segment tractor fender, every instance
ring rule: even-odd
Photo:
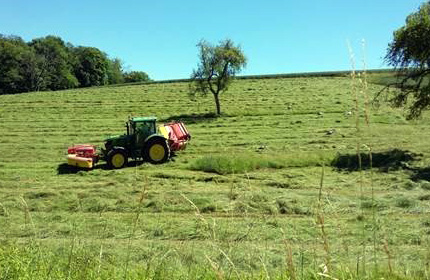
[[[159,134],[153,134],[149,136],[144,140],[145,145],[147,142],[148,144],[148,141],[155,138],[159,138],[167,141],[167,140],[163,135]]]
[[[119,146],[112,146],[114,147],[110,150],[121,150],[125,152],[127,155],[128,153],[128,152],[126,148]]]

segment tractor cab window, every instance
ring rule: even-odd
[[[146,122],[138,122],[134,123],[135,127],[134,131],[136,136],[136,141],[137,145],[142,146],[143,146],[145,140],[149,135],[153,134],[151,131],[151,127],[150,123]]]
[[[127,126],[128,135],[133,135],[135,132],[135,123],[131,122],[129,122],[125,125]]]
[[[143,135],[148,136],[155,133],[155,132],[153,128],[155,126],[151,125],[151,122],[138,122],[140,123],[136,123],[136,130],[142,134]]]

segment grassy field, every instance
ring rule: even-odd
[[[402,111],[382,105],[377,108],[364,105],[363,85],[357,80],[353,89],[350,77],[302,77],[296,78],[238,80],[221,99],[223,116],[213,116],[214,106],[211,96],[194,102],[187,98],[188,83],[155,84],[82,89],[0,96],[0,279],[343,279],[430,279],[430,114],[417,121],[406,121]],[[157,116],[160,121],[183,120],[192,134],[190,146],[165,165],[158,166],[138,162],[120,170],[108,170],[103,163],[92,171],[76,171],[67,167],[65,158],[68,145],[80,143],[92,143],[101,146],[106,136],[125,133],[124,123],[129,116]],[[383,87],[370,83],[366,91],[371,97]],[[362,160],[361,169],[358,163],[357,146]]]

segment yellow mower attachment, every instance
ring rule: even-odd
[[[69,154],[67,157],[68,165],[75,166],[81,168],[86,168],[90,169],[93,168],[94,164],[94,162],[93,158],[88,158],[80,157],[75,154]]]

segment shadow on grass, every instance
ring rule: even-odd
[[[413,170],[413,168],[409,167],[408,163],[412,161],[416,160],[422,155],[416,154],[406,150],[393,149],[385,152],[376,152],[372,153],[372,167],[377,168],[381,171],[386,172],[394,170],[404,169]],[[360,169],[359,161],[357,154],[349,154],[343,155],[339,154],[332,162],[332,166],[333,166],[341,170],[352,171],[356,171]],[[370,158],[368,153],[361,153],[361,169],[365,170],[370,168]]]
[[[184,114],[171,116],[165,119],[160,120],[161,122],[182,121],[187,124],[190,124],[203,122],[212,121],[218,118],[219,116],[214,113],[206,113],[202,114]]]
[[[76,168],[78,167],[71,166],[66,163],[65,163],[58,165],[57,170],[57,175],[71,174],[75,174],[81,170],[82,169]]]
[[[60,164],[57,168],[57,175],[77,174],[79,172],[87,172],[93,170],[99,170],[97,169],[104,170],[113,170],[105,163],[98,163],[93,169],[74,167],[76,166],[71,166],[66,163],[62,163],[64,164]],[[140,166],[141,165],[146,162],[140,160],[130,160],[125,168],[134,167]]]
[[[424,180],[429,181],[430,181],[430,167],[425,167],[427,168],[417,168],[413,169],[413,175],[411,176],[411,180],[416,181]]]

